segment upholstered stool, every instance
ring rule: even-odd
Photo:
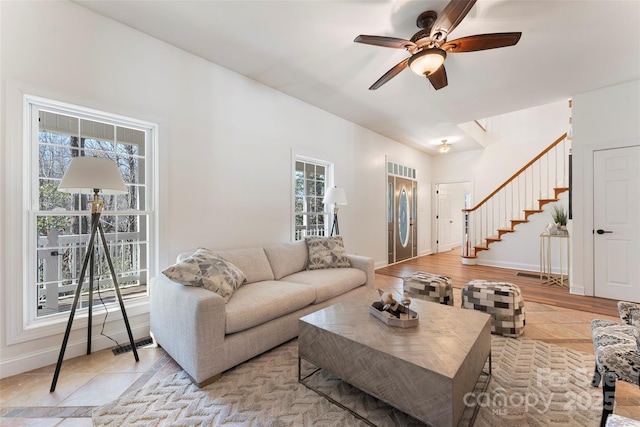
[[[492,318],[491,332],[498,335],[502,335],[510,337],[517,337],[524,331],[525,321],[525,312],[524,301],[520,290],[518,286],[510,283],[502,282],[495,282],[483,280],[472,280],[463,286],[461,291],[462,299],[462,308],[479,310],[491,314]]]
[[[452,306],[454,304],[452,286],[452,280],[450,277],[433,274],[425,272],[417,272],[409,276],[403,278],[403,290],[413,297],[424,300]]]

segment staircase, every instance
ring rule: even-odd
[[[569,163],[570,143],[566,133],[561,136],[474,207],[463,210],[464,243],[462,249],[463,264],[474,264],[478,253],[489,249],[491,244],[501,241],[505,234],[515,232],[518,225],[529,222],[529,216],[543,212],[543,205],[557,201],[560,194],[569,190]]]

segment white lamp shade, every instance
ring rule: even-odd
[[[347,201],[345,193],[343,189],[338,187],[334,187],[328,189],[325,194],[323,201],[326,204],[330,204],[347,205]]]
[[[99,189],[102,194],[122,194],[127,192],[126,187],[116,163],[110,159],[94,157],[86,157],[74,157],[71,161],[58,187],[58,191],[70,193],[80,193],[93,194],[95,189]]]

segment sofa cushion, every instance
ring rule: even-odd
[[[274,278],[272,270],[263,248],[259,247],[255,248],[238,249],[224,250],[218,250],[212,251],[236,266],[246,275],[246,284],[267,280],[273,280]]]
[[[308,270],[324,269],[331,268],[344,268],[351,267],[344,246],[343,241],[341,236],[335,236],[331,237],[308,237],[305,239],[308,249]]]
[[[276,281],[283,277],[306,269],[308,262],[308,251],[306,242],[301,240],[296,242],[277,244],[264,247],[264,250],[271,266]]]
[[[291,282],[297,284],[302,284],[311,287],[315,292],[315,298],[314,303],[320,303],[334,297],[342,294],[348,291],[366,283],[367,277],[363,271],[355,268],[339,268],[334,269],[314,270],[305,270],[282,278],[282,282]]]
[[[163,274],[172,280],[187,286],[203,287],[222,296],[227,303],[235,290],[246,281],[245,276],[241,270],[231,263],[207,249],[203,248],[199,248],[191,255],[184,258],[176,264],[169,267],[163,271]]]
[[[238,289],[225,307],[226,318],[225,333],[229,334],[242,331],[303,308],[313,303],[316,294],[313,288],[300,284],[269,280],[245,285]]]

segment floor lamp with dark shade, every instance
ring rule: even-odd
[[[338,210],[338,205],[347,205],[347,201],[345,193],[343,189],[337,187],[333,187],[328,189],[325,194],[323,201],[324,204],[334,204],[333,213],[333,222],[331,230],[330,236],[339,235]]]
[[[88,266],[89,270],[88,333],[87,338],[87,354],[91,353],[91,335],[94,282],[94,266],[96,246],[96,236],[99,235],[119,303],[136,363],[139,359],[114,268],[110,255],[106,239],[100,219],[104,204],[99,198],[99,194],[107,195],[127,193],[127,189],[118,168],[117,164],[110,159],[84,156],[72,159],[58,187],[58,191],[79,194],[93,194],[93,199],[89,204],[91,208],[91,233],[87,246],[87,250],[78,281],[72,306],[54,375],[50,391],[55,391],[58,378],[65,352],[86,273]]]

